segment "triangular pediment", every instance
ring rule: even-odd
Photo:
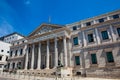
[[[28,36],[32,36],[37,35],[48,33],[46,32],[51,32],[52,31],[59,28],[62,28],[62,26],[51,24],[43,24],[41,25]]]

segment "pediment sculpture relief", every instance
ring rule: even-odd
[[[49,26],[44,26],[34,35],[41,34],[52,31],[53,30],[58,28],[54,28]]]

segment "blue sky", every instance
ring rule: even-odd
[[[56,24],[64,25],[67,24],[78,21],[98,15],[120,9],[120,0],[0,0],[0,36],[2,36],[13,32],[17,32],[27,36],[27,35],[40,25],[42,23],[48,23],[48,18],[50,15],[51,19],[51,23]]]

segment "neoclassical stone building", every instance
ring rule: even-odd
[[[17,60],[22,60],[20,66],[19,64],[21,70],[18,70],[20,72],[24,74],[36,75],[41,76],[55,76],[55,73],[62,76],[85,76],[106,77],[119,77],[120,73],[120,10],[119,10],[112,12],[108,13],[98,16],[84,20],[70,24],[68,24],[64,26],[52,24],[42,24],[35,30],[29,35],[26,37],[22,39],[26,40],[22,43],[11,46],[11,55],[16,55],[18,52],[15,51],[22,47],[22,53],[23,53],[22,57],[20,56],[10,56],[8,64],[9,64],[9,69],[13,69],[17,68],[18,69],[17,64]],[[19,40],[13,42],[13,44],[17,43]]]

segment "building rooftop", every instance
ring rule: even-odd
[[[25,36],[17,32],[13,32],[13,33],[0,37],[0,40],[4,40],[4,38],[12,35],[17,34],[23,37],[25,37]]]

